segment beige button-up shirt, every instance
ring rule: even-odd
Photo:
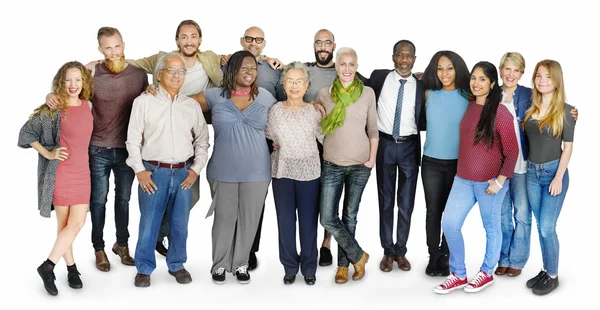
[[[192,168],[198,175],[207,162],[209,142],[208,127],[203,116],[200,105],[194,100],[184,95],[176,95],[173,101],[163,87],[159,85],[159,91],[157,95],[143,94],[137,97],[134,101],[129,123],[126,145],[129,156],[125,162],[137,173],[145,170],[142,160],[150,160],[168,163],[186,162],[190,157],[194,156]]]

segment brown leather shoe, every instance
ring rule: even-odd
[[[342,284],[348,282],[348,267],[337,267],[337,269],[335,277],[335,283]]]
[[[395,261],[397,262],[398,268],[404,271],[408,271],[411,270],[411,264],[405,256],[395,256]]]
[[[187,284],[193,281],[192,280],[190,273],[184,268],[181,269],[175,272],[173,272],[169,270],[169,274],[173,275],[176,279],[177,282],[181,284]]]
[[[499,276],[504,275],[507,273],[508,269],[508,267],[499,267],[501,266],[497,267],[494,273],[494,274]]]
[[[510,269],[509,267],[506,273],[508,275],[506,276],[513,277],[517,276],[521,274],[521,269],[514,268],[510,267]]]
[[[356,281],[361,279],[364,277],[365,273],[365,264],[368,262],[369,258],[369,254],[363,251],[363,254],[360,260],[355,264],[353,264],[355,272],[353,274],[352,279]]]
[[[113,246],[112,251],[121,258],[121,262],[125,265],[131,266],[135,266],[135,264],[134,259],[130,256],[128,246],[119,246],[116,242]]]
[[[100,250],[95,252],[96,262],[96,266],[98,270],[106,272],[110,270],[110,263],[104,250]]]
[[[390,256],[384,255],[380,263],[380,265],[379,267],[381,271],[386,272],[390,272],[393,268],[394,257],[392,256]]]
[[[137,287],[149,287],[151,283],[150,279],[150,275],[137,273],[135,278],[134,285]]]

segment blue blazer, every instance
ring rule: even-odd
[[[527,160],[528,158],[528,141],[526,136],[523,130],[523,126],[521,124],[524,118],[526,110],[531,106],[532,94],[531,88],[525,87],[518,84],[513,97],[513,101],[519,127],[521,146],[524,159]]]

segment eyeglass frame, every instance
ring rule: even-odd
[[[246,43],[252,43],[254,41],[258,44],[262,44],[264,41],[265,40],[264,37],[259,37],[245,36],[243,37]]]
[[[171,75],[175,75],[175,73],[177,73],[181,75],[185,75],[187,73],[187,69],[183,68],[175,68],[169,67],[167,68],[163,68],[162,71],[167,71],[167,73]]]
[[[314,45],[317,46],[324,46],[329,47],[336,43],[331,40],[316,40],[315,42],[314,40]]]

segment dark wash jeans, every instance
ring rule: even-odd
[[[104,250],[105,244],[103,237],[103,231],[105,223],[106,206],[109,189],[109,181],[111,170],[114,174],[115,192],[114,212],[116,231],[116,240],[118,245],[127,247],[129,235],[128,227],[129,219],[129,204],[133,181],[135,177],[135,173],[125,162],[128,156],[128,154],[125,148],[113,148],[101,147],[89,145],[89,159],[91,175],[91,194],[90,209],[92,225],[92,233],[91,237],[94,249],[97,251]]]
[[[348,267],[350,263],[358,263],[364,252],[354,237],[355,233],[358,212],[362,194],[367,183],[372,170],[362,164],[349,166],[339,166],[327,161],[323,161],[321,179],[320,212],[320,222],[323,227],[333,235],[338,244],[338,266]],[[343,188],[345,192],[343,205],[342,220],[338,215],[339,204]]]

